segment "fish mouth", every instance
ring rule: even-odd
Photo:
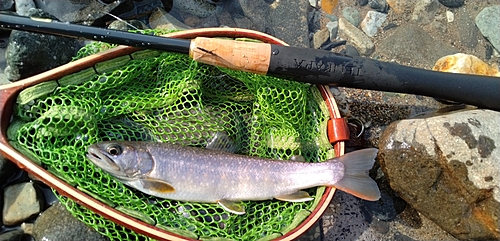
[[[101,152],[99,148],[95,146],[89,146],[88,148],[86,157],[97,166],[102,169],[109,172],[118,172],[120,171],[120,167],[110,158]]]

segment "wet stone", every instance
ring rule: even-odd
[[[1,186],[18,170],[16,166],[10,161],[6,159],[2,156],[0,154],[0,186]]]
[[[33,237],[37,240],[85,240],[100,241],[109,240],[108,238],[98,233],[94,230],[78,220],[61,204],[57,203],[46,210],[38,217],[33,227]]]
[[[13,30],[11,33],[9,43],[6,52],[6,60],[7,66],[4,71],[9,81],[14,81],[28,77],[56,67],[69,62],[76,53],[80,44],[77,40],[71,38],[67,38],[28,32]],[[40,11],[42,10],[30,9],[30,16],[42,17],[54,19],[54,17]]]
[[[500,231],[497,227],[500,216],[500,151],[498,147],[500,142],[500,134],[497,130],[500,123],[500,113],[487,110],[462,110],[423,118],[402,120],[391,124],[384,132],[380,139],[379,148],[380,164],[392,188],[407,202],[420,213],[427,217],[454,236],[459,239],[500,239]]]
[[[23,238],[24,234],[23,230],[19,229],[14,230],[10,231],[0,234],[0,240],[3,241],[21,241]]]
[[[457,8],[463,6],[465,2],[465,0],[439,0],[440,3],[445,6],[451,8]]]
[[[19,224],[28,219],[39,213],[42,209],[42,203],[41,198],[32,182],[22,183],[12,185],[7,187],[4,191],[4,204],[2,212],[3,223],[10,226]]]

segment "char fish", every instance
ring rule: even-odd
[[[332,186],[361,198],[374,201],[380,199],[380,192],[375,182],[366,174],[372,167],[378,150],[374,148],[359,150],[319,163],[310,163],[295,161],[276,160],[235,154],[224,151],[178,145],[166,143],[147,142],[109,141],[95,144],[88,147],[88,159],[101,169],[109,173],[123,183],[145,193],[162,198],[183,201],[206,203],[217,203],[229,212],[237,214],[245,214],[244,208],[238,201],[276,199],[285,201],[298,202],[309,201],[313,199],[303,189],[319,186]]]

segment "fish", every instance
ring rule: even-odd
[[[87,158],[99,168],[110,174],[119,181],[144,193],[161,198],[182,201],[202,203],[217,203],[226,211],[240,215],[245,214],[244,206],[240,201],[253,201],[274,199],[291,202],[305,202],[314,199],[304,189],[320,186],[331,186],[366,200],[375,201],[380,198],[380,191],[375,181],[369,177],[368,172],[374,164],[378,149],[370,148],[355,151],[323,162],[313,163],[302,162],[303,158],[297,158],[293,160],[277,160],[231,153],[226,151],[180,145],[168,143],[137,141],[106,141],[90,145],[87,150]]]

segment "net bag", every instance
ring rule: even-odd
[[[110,59],[49,81],[45,81],[23,91],[18,96],[13,110],[14,120],[9,126],[8,137],[10,144],[41,167],[84,195],[101,202],[109,210],[122,214],[123,220],[117,220],[87,205],[78,205],[83,202],[49,182],[60,202],[78,219],[112,240],[170,239],[265,240],[288,237],[293,238],[305,231],[326,207],[333,194],[331,188],[320,187],[306,190],[315,200],[309,202],[257,201],[244,201],[246,215],[237,215],[226,212],[216,204],[192,203],[163,199],[148,195],[124,185],[92,164],[86,157],[86,147],[100,141],[117,140],[166,142],[184,145],[204,147],[220,132],[234,140],[235,153],[285,160],[299,154],[309,162],[320,162],[338,155],[328,138],[327,127],[331,120],[331,103],[325,102],[325,91],[318,86],[211,66],[192,61],[188,56],[158,51],[127,48],[128,53],[118,51],[125,48],[102,43],[93,43],[83,48],[77,58],[94,57],[108,48],[104,53],[118,52]],[[135,222],[168,236],[158,236],[135,226]],[[249,37],[270,41],[271,37],[251,31]],[[206,30],[203,35],[220,36],[222,29]],[[188,32],[191,37],[201,35],[200,30]],[[182,33],[173,33],[183,37]]]

